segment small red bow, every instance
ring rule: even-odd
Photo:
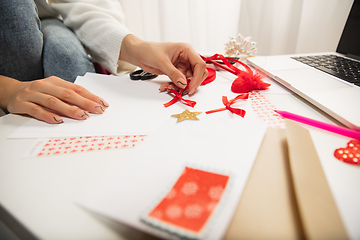
[[[167,89],[170,91],[175,95],[173,99],[170,101],[164,104],[165,107],[168,107],[172,105],[178,101],[181,100],[184,104],[188,106],[193,107],[197,104],[196,103],[195,101],[187,100],[186,100],[182,98],[182,94],[186,88],[180,91],[180,93],[176,91],[173,89]]]
[[[173,99],[170,101],[164,104],[165,107],[168,107],[172,105],[178,101],[181,100],[184,104],[188,106],[193,107],[196,105],[196,101],[186,100],[182,98],[182,94],[188,87],[184,88],[186,89],[183,89],[179,92],[178,92],[173,89],[167,89],[170,91],[175,95]],[[208,77],[201,83],[201,85],[205,85],[210,83],[215,80],[216,76],[216,73],[214,69],[208,68],[207,69],[208,73]],[[187,86],[189,85],[190,80],[187,80]]]
[[[208,114],[221,111],[228,110],[233,113],[238,115],[242,117],[244,117],[246,112],[245,110],[231,107],[232,104],[236,101],[240,99],[248,99],[249,94],[243,94],[239,95],[233,99],[232,98],[229,102],[226,96],[224,96],[222,97],[222,101],[225,106],[225,108],[223,108],[207,111],[206,114]]]

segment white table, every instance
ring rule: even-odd
[[[0,118],[0,204],[5,209],[35,236],[41,239],[110,239],[140,239],[152,237],[143,233],[103,218],[87,211],[74,204],[73,200],[82,191],[88,187],[115,165],[124,156],[136,148],[102,151],[87,153],[68,154],[55,156],[27,158],[23,158],[24,153],[33,145],[35,139],[6,139],[13,131],[27,121],[26,117],[14,115],[7,115]],[[309,128],[318,151],[319,156],[339,210],[349,234],[354,239],[360,239],[360,223],[360,167],[342,163],[334,158],[331,151],[326,151],[327,147],[321,147],[321,140],[337,142],[338,147],[345,147],[349,139],[312,128]],[[296,97],[290,94],[268,94],[267,97],[278,109],[290,111],[322,121],[333,123],[329,119]],[[0,218],[0,222],[9,220]]]

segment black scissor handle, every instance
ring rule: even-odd
[[[130,73],[130,79],[133,80],[147,80],[156,78],[158,75],[153,74],[146,72],[142,70],[136,70],[138,71],[133,71],[135,72]]]

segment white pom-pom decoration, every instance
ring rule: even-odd
[[[251,37],[247,37],[245,38],[240,34],[236,37],[231,37],[229,42],[225,44],[226,48],[224,49],[226,50],[225,55],[228,57],[234,57],[242,59],[246,59],[246,58],[255,56],[257,52],[256,42],[251,42]]]

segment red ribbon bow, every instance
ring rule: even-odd
[[[162,104],[166,107],[168,107],[172,105],[178,101],[181,100],[185,105],[193,107],[196,105],[196,101],[186,100],[182,98],[182,94],[188,87],[184,88],[186,89],[183,89],[179,92],[178,92],[173,89],[167,89],[170,91],[175,95],[173,99],[170,101],[164,104]],[[207,69],[208,73],[208,77],[201,83],[202,86],[207,84],[210,83],[215,80],[216,77],[216,73],[214,69],[208,68]],[[189,85],[190,80],[187,80],[187,86]]]
[[[193,107],[197,104],[196,103],[195,101],[187,100],[182,98],[182,94],[186,88],[180,91],[180,93],[176,91],[173,89],[167,89],[170,91],[175,95],[173,99],[170,101],[164,104],[165,107],[168,107],[172,105],[178,101],[181,100],[184,104],[188,106]]]
[[[206,114],[208,114],[221,111],[228,110],[233,113],[238,115],[242,117],[244,117],[246,112],[245,110],[231,107],[232,104],[236,101],[240,99],[248,99],[249,94],[243,94],[239,95],[233,99],[232,98],[229,102],[226,96],[224,96],[222,97],[222,101],[225,106],[225,108],[223,108],[207,111]]]

